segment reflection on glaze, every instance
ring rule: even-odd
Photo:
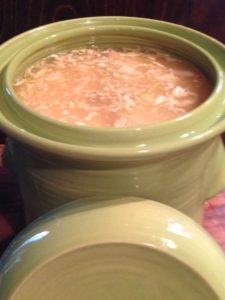
[[[139,150],[139,153],[146,153],[150,151],[147,149],[143,150]]]
[[[40,240],[49,234],[49,231],[43,231],[41,232],[36,234],[25,241],[18,249],[24,247],[26,245]]]
[[[147,147],[147,145],[145,144],[141,144],[136,147],[138,148]]]
[[[24,249],[22,249],[26,246],[32,243],[39,241],[45,237],[51,232],[48,231],[42,231],[32,236],[24,241],[20,246],[16,247],[16,249],[10,253],[12,260],[9,260],[8,263],[5,264],[3,271],[3,273],[6,273],[11,269],[19,262],[21,261],[23,254],[27,251]]]
[[[192,112],[188,113],[177,118],[178,121],[184,120],[191,117],[192,116]]]
[[[185,231],[184,227],[182,227],[184,226],[178,223],[171,223],[173,224],[169,224],[167,227],[167,231],[169,231],[181,236],[186,238],[190,238],[192,237],[190,233],[190,232]]]
[[[213,133],[214,129],[210,129],[205,132],[201,134],[199,134],[193,137],[192,140],[195,140],[203,138],[208,135],[212,133]]]
[[[164,246],[166,246],[171,249],[176,249],[177,247],[176,243],[173,241],[169,239],[165,238],[161,238],[160,240],[161,240]]]
[[[13,259],[13,261],[9,261],[9,263],[6,263],[2,268],[2,275],[3,275],[10,271],[16,264],[21,262],[22,260],[23,252],[19,255],[17,254]]]
[[[196,133],[193,129],[192,131],[184,133],[179,137],[181,139],[189,137],[191,135]]]
[[[220,79],[217,84],[215,90],[216,93],[220,93],[223,87],[223,83],[224,73],[220,71],[219,70],[219,74],[217,75],[219,75],[219,79]]]
[[[191,134],[189,133],[185,133],[181,135],[180,138],[185,138],[189,136]]]
[[[49,234],[49,231],[43,231],[41,232],[36,234],[28,239],[27,239],[18,247],[17,248],[14,252],[14,254],[20,250],[22,248],[27,245],[38,241],[42,239]]]
[[[193,140],[200,139],[204,137],[204,134],[200,134],[196,135],[196,136],[191,139]]]

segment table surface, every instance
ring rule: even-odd
[[[18,186],[12,181],[9,175],[6,170],[2,166],[1,155],[2,155],[4,146],[0,144],[0,255],[1,255],[14,236],[25,226],[21,197]],[[212,199],[206,202],[204,212],[203,227],[209,232],[222,248],[225,252],[225,190]]]

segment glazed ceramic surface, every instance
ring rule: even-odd
[[[75,199],[107,195],[115,197],[122,196],[139,196],[152,199],[169,204],[197,220],[201,217],[201,206],[205,200],[225,187],[224,161],[225,157],[222,141],[218,135],[224,131],[225,124],[223,120],[225,91],[224,72],[225,66],[224,57],[225,51],[223,45],[213,39],[193,30],[177,25],[153,20],[123,17],[97,17],[65,21],[41,27],[23,34],[2,45],[0,49],[1,88],[0,117],[0,126],[10,137],[5,163],[16,175],[20,183],[25,203],[27,221],[32,220],[49,210],[62,204]],[[35,114],[18,102],[11,88],[13,77],[27,65],[46,54],[57,49],[94,43],[118,43],[149,44],[156,43],[182,55],[191,60],[208,74],[215,87],[209,99],[191,113],[181,118],[156,125],[122,129],[111,129],[69,126]]]
[[[0,295],[0,300],[30,300],[41,299],[45,300],[70,299],[88,300],[93,299],[118,299],[191,300],[212,300],[225,299],[225,256],[203,229],[188,217],[169,207],[159,203],[139,198],[104,199],[76,201],[54,211],[27,227],[12,243],[3,255],[1,272]]]

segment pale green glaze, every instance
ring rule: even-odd
[[[182,211],[195,219],[199,219],[203,202],[225,187],[225,155],[220,134],[225,130],[224,111],[225,86],[224,75],[225,64],[224,57],[225,53],[224,46],[211,38],[190,29],[173,24],[152,20],[123,17],[98,17],[65,21],[41,27],[23,34],[2,45],[0,49],[0,71],[2,71],[2,83],[0,109],[0,127],[13,138],[9,144],[12,162],[22,189],[28,222],[52,208],[71,200],[95,196],[140,196],[166,203]],[[191,60],[205,71],[214,83],[215,87],[213,93],[207,101],[185,117],[155,125],[124,129],[80,128],[61,124],[33,113],[18,102],[12,90],[12,78],[34,60],[55,50],[82,44],[93,43],[93,41],[99,43],[110,43],[114,42],[140,44],[156,43]],[[47,45],[53,45],[50,51]],[[6,164],[11,164],[8,158]]]
[[[28,222],[43,214],[50,209],[58,206],[78,198],[84,198],[94,196],[108,196],[112,195],[116,198],[119,196],[138,196],[150,198],[172,206],[182,211],[197,220],[201,219],[201,211],[204,200],[215,193],[221,188],[219,180],[217,187],[215,182],[211,182],[211,180],[218,180],[221,170],[224,157],[224,148],[221,140],[218,138],[201,145],[180,153],[173,153],[169,155],[153,159],[150,157],[134,162],[133,161],[113,163],[89,161],[82,161],[79,159],[66,159],[62,157],[53,157],[49,154],[30,150],[22,147],[17,143],[11,141],[9,149],[13,155],[15,171],[18,175],[21,188],[24,198],[26,211],[26,215]]]
[[[225,261],[224,254],[203,229],[188,217],[169,207],[156,202],[139,198],[127,198],[110,200],[78,200],[54,211],[27,227],[11,244],[3,256],[2,262],[0,288],[0,300],[55,300],[59,299],[74,300],[98,300],[102,299],[107,300],[127,299],[140,300],[225,300]]]

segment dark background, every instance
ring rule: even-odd
[[[15,35],[32,28],[45,24],[56,21],[74,18],[90,16],[109,15],[119,15],[145,17],[169,21],[188,26],[208,34],[216,38],[225,43],[225,0],[0,0],[0,43]]]
[[[32,28],[52,22],[68,19],[81,17],[107,15],[115,15],[134,16],[158,19],[185,25],[210,35],[225,43],[225,0],[0,0],[0,43],[1,43],[18,34]],[[0,143],[4,142],[4,136],[0,131]]]

